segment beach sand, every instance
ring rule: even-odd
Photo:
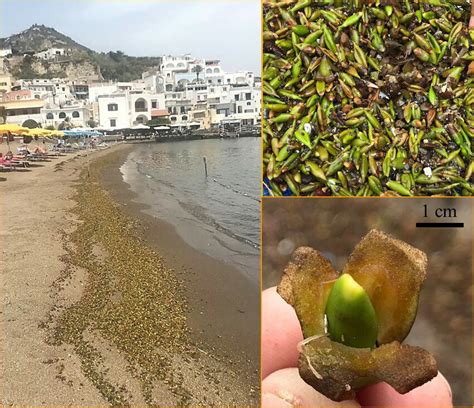
[[[2,248],[1,282],[2,302],[1,318],[3,358],[0,363],[0,394],[4,405],[154,405],[168,406],[180,404],[257,406],[259,402],[259,291],[237,271],[198,252],[186,245],[169,224],[142,214],[140,205],[132,203],[133,197],[121,180],[119,166],[133,146],[119,145],[87,156],[82,153],[57,158],[49,163],[41,163],[26,174],[22,172],[1,173],[8,180],[0,183],[0,237]]]

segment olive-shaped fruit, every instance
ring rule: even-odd
[[[335,341],[351,347],[362,348],[373,348],[376,344],[378,329],[377,317],[373,306],[368,295],[362,287],[348,274],[343,274],[337,279],[332,288],[327,301],[326,307],[327,329],[331,339]]]

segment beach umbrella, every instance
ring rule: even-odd
[[[29,134],[29,135],[34,136],[42,137],[46,137],[51,135],[52,131],[46,129],[38,128],[33,128],[35,129],[30,129]]]
[[[15,124],[1,124],[0,127],[0,132],[9,132],[13,134],[21,134],[28,133],[30,129],[29,128],[25,128],[19,125]]]
[[[54,131],[53,130],[51,134],[54,138],[55,137],[61,138],[64,137],[64,133],[63,131],[55,130]]]
[[[15,134],[19,135],[24,134],[28,134],[30,129],[22,127],[22,126],[15,124],[4,124],[0,125],[0,135],[7,135],[7,143],[9,151],[10,149],[10,142],[9,138],[10,134]]]

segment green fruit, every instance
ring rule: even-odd
[[[378,326],[376,313],[370,299],[364,289],[348,274],[342,274],[336,281],[329,295],[326,307],[327,326],[329,334],[332,340],[351,347],[362,348],[371,348],[375,347],[378,333]]]

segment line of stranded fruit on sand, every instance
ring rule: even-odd
[[[264,186],[270,195],[401,196],[443,195],[458,196],[471,196],[473,192],[472,180],[474,167],[472,148],[474,133],[474,32],[469,30],[470,0],[387,1],[327,0],[288,0],[278,1],[264,0],[264,45],[263,69],[264,111],[263,129],[264,143]]]
[[[78,357],[84,374],[98,390],[106,401],[113,405],[128,406],[133,395],[123,386],[117,386],[108,376],[108,369],[100,350],[92,339],[103,339],[119,350],[125,359],[128,373],[139,382],[144,401],[149,405],[155,404],[153,393],[157,382],[163,383],[181,406],[189,404],[192,396],[185,386],[183,375],[173,365],[173,355],[193,355],[196,351],[186,324],[187,303],[184,294],[184,287],[173,271],[165,266],[160,256],[146,245],[137,234],[135,224],[122,213],[109,196],[100,186],[99,175],[103,167],[109,165],[112,158],[104,157],[98,164],[83,172],[74,199],[78,204],[72,211],[80,221],[75,231],[66,238],[65,245],[68,254],[64,259],[66,270],[55,285],[61,287],[77,269],[81,268],[87,272],[87,278],[81,299],[66,308],[54,308],[44,326],[48,329],[50,343],[54,345],[69,345]],[[98,247],[102,256],[97,255]]]
[[[437,364],[432,355],[424,349],[402,343],[409,333],[416,317],[420,290],[426,277],[427,257],[423,252],[382,232],[371,230],[356,246],[341,274],[335,271],[330,262],[314,249],[302,247],[294,252],[278,287],[278,293],[295,309],[305,338],[300,345],[299,372],[304,381],[332,400],[339,401],[355,398],[356,391],[369,385],[384,381],[400,393],[404,394],[437,376]]]

